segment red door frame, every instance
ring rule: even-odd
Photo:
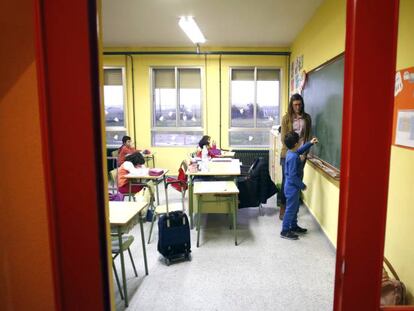
[[[106,310],[110,308],[105,224],[104,203],[104,182],[102,169],[101,112],[99,93],[97,27],[97,13],[95,1],[35,0],[36,14],[37,57],[45,167],[54,266],[58,310]],[[378,310],[381,273],[385,229],[391,133],[398,11],[398,0],[348,0],[347,9],[344,109],[340,203],[334,310]],[[378,125],[372,134],[371,125],[373,118]],[[386,310],[402,310],[402,308],[386,308]]]
[[[56,303],[59,310],[110,310],[110,304],[106,236],[104,184],[102,152],[101,123],[101,107],[100,103],[97,19],[96,1],[74,0],[69,1],[55,0],[35,0],[36,60],[37,64],[43,148],[47,197],[55,281]]]
[[[380,290],[385,233],[393,112],[398,18],[399,0],[347,0],[345,72],[342,149],[340,193],[334,307],[335,311],[354,310],[378,310],[380,306]]]

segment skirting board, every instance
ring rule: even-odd
[[[320,230],[321,230],[325,237],[329,243],[329,244],[334,252],[336,253],[336,248],[332,241],[329,238],[323,227],[320,224],[318,220],[315,215],[314,215],[312,211],[307,205],[305,201],[303,201],[302,207],[306,207],[306,208],[308,212],[312,217],[318,225]]]

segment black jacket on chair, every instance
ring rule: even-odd
[[[268,163],[265,159],[260,157],[255,160],[249,170],[246,176],[242,176],[238,179],[237,184],[239,191],[239,208],[250,207],[257,207],[262,203],[266,203],[268,198],[274,195],[277,191],[276,187],[270,177],[268,170]]]

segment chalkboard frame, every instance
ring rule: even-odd
[[[340,179],[340,170],[324,160],[315,155],[311,151],[309,155],[308,154],[308,159],[312,166],[321,172],[325,176],[333,180],[335,184],[338,184]],[[307,82],[308,84],[309,75],[322,69],[328,65],[332,64],[338,60],[342,57],[345,57],[345,52],[343,52],[323,63],[322,64],[306,73],[306,77],[305,84],[302,90],[301,94],[303,97]]]

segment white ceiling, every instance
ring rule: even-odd
[[[202,46],[223,47],[289,47],[323,0],[183,0],[103,0],[103,42],[105,47],[179,47],[194,46],[178,26],[178,20],[180,16],[187,15],[193,16],[208,41]]]

